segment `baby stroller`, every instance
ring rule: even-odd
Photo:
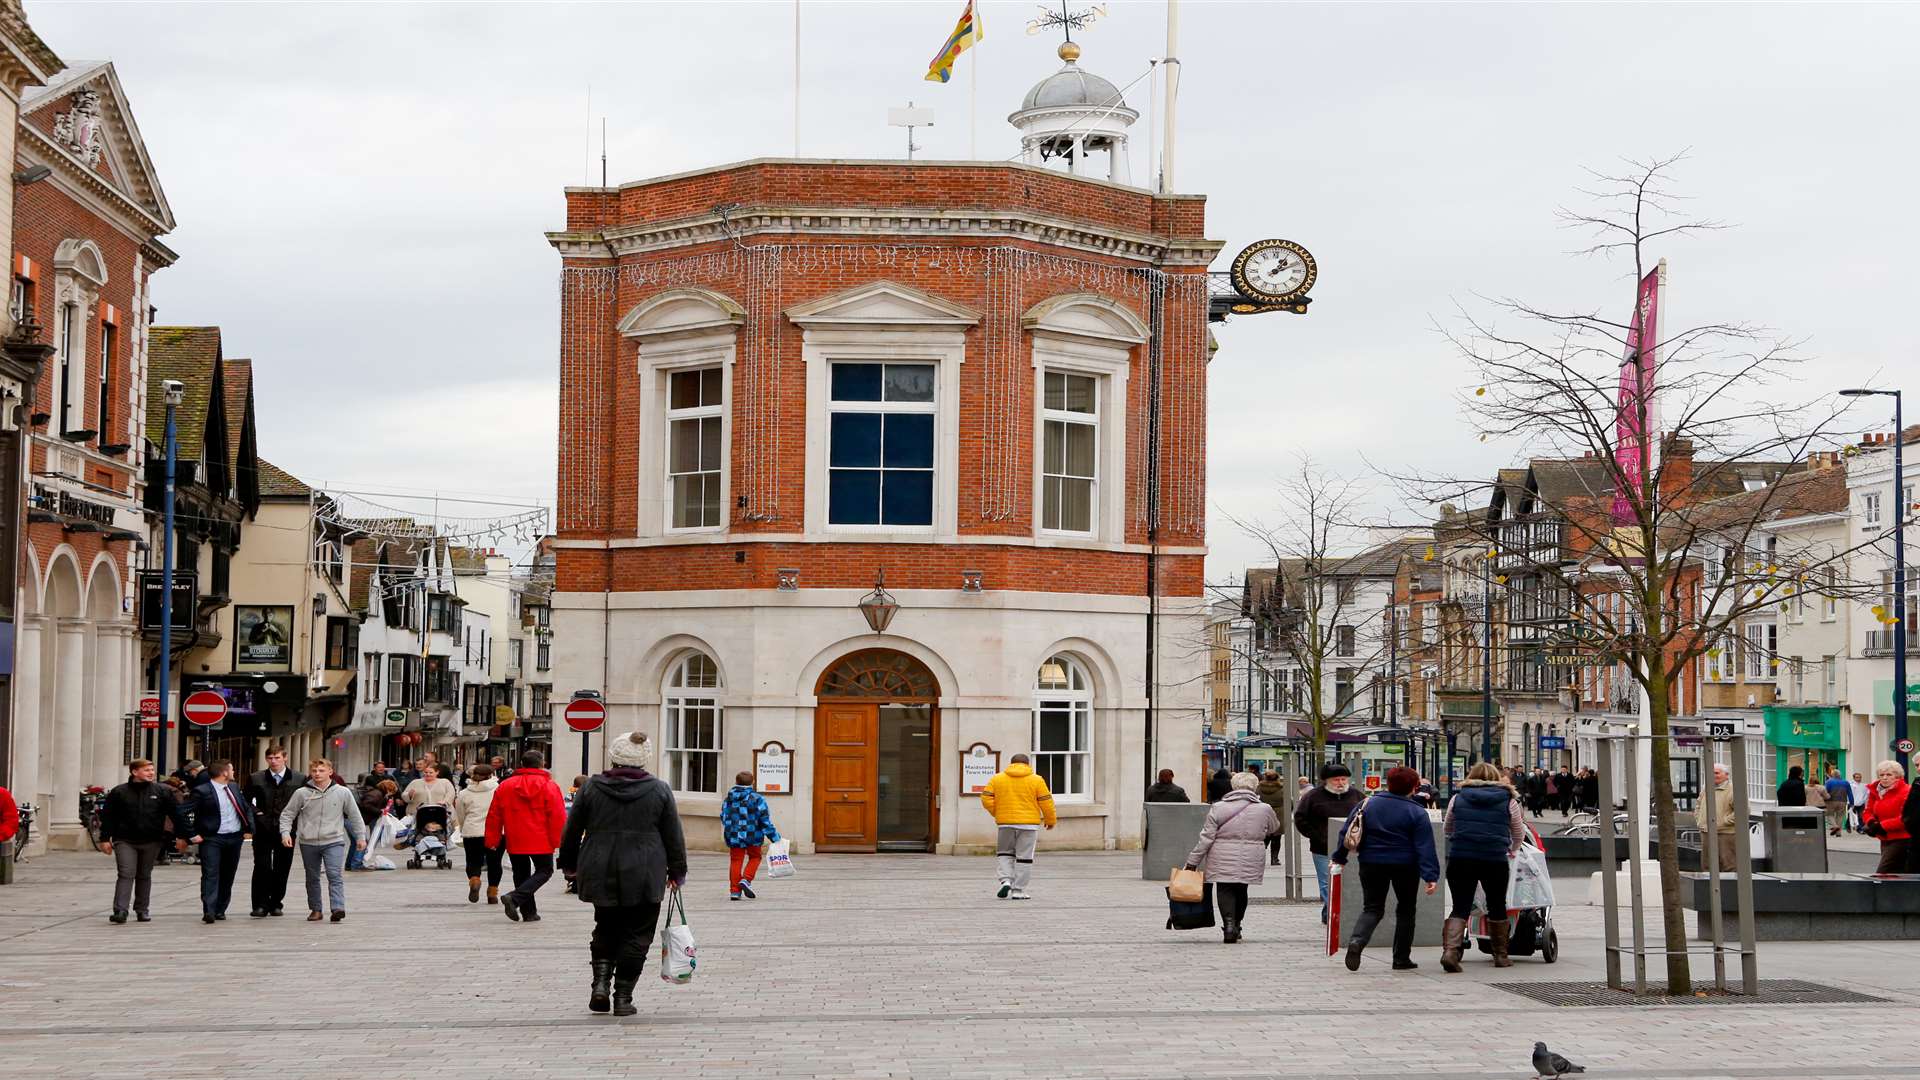
[[[419,807],[414,816],[410,845],[411,853],[406,865],[411,869],[423,868],[428,861],[436,861],[440,870],[452,866],[447,840],[449,815],[446,806],[427,805]]]
[[[1508,953],[1510,957],[1539,955],[1544,963],[1553,964],[1558,957],[1558,941],[1552,920],[1553,895],[1542,842],[1537,832],[1528,826],[1525,840],[1515,858],[1515,871],[1509,891],[1507,916],[1509,921]],[[1487,928],[1483,897],[1476,897],[1476,909],[1470,925],[1478,952],[1492,954],[1492,941]]]

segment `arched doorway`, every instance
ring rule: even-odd
[[[889,649],[867,649],[848,654],[824,671],[816,687],[816,772],[814,780],[814,840],[817,850],[833,852],[931,851],[938,831],[937,808],[938,682],[927,666],[909,655]]]

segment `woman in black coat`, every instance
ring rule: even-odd
[[[669,883],[676,891],[687,876],[687,857],[682,829],[670,785],[647,771],[652,762],[652,746],[648,736],[637,732],[614,738],[608,748],[613,767],[592,778],[577,793],[565,825],[556,865],[577,886],[578,898],[595,906],[595,927],[591,938],[592,984],[588,1009],[622,1016],[636,1013],[632,998]]]
[[[1803,777],[1803,767],[1796,765],[1790,768],[1788,778],[1780,783],[1776,790],[1776,803],[1782,807],[1799,807],[1807,805],[1806,787]]]
[[[1217,802],[1231,790],[1231,773],[1226,769],[1222,768],[1217,770],[1209,780],[1206,789],[1206,802],[1211,803]]]

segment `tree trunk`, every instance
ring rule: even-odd
[[[1662,664],[1664,657],[1650,657],[1649,712],[1651,743],[1651,800],[1658,840],[1658,860],[1668,992],[1671,996],[1691,994],[1690,966],[1688,957],[1685,913],[1682,907],[1678,863],[1676,815],[1671,775],[1668,679]]]

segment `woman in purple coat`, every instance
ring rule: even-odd
[[[1248,887],[1263,882],[1268,837],[1280,834],[1284,828],[1277,815],[1257,794],[1259,779],[1255,774],[1242,772],[1231,776],[1229,791],[1211,806],[1196,845],[1186,861],[1188,868],[1202,869],[1207,881],[1213,884],[1223,929],[1223,941],[1229,944],[1241,941],[1241,923],[1248,905]]]

